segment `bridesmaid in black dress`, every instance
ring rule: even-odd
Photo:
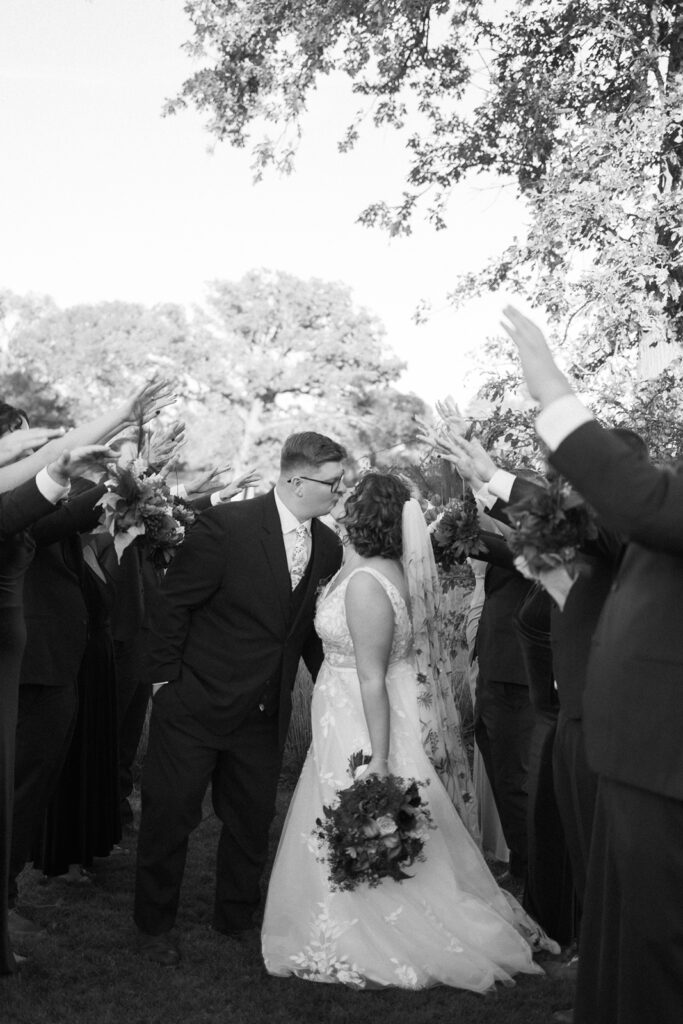
[[[23,577],[32,556],[32,546],[23,540],[23,531],[30,523],[54,510],[54,505],[41,494],[33,480],[0,497],[0,971],[0,975],[14,972],[15,962],[9,943],[7,913],[8,899],[7,888],[10,850],[14,779],[14,749],[17,713],[19,675],[25,640],[25,630],[22,606]]]
[[[35,480],[31,479],[10,491],[0,495],[0,975],[14,973],[15,961],[9,941],[7,913],[7,888],[10,851],[14,777],[14,746],[16,726],[19,676],[26,635],[22,607],[23,577],[32,557],[33,547],[24,531],[32,523],[55,510],[55,505],[42,494]],[[52,431],[26,433],[25,441],[8,436],[27,422],[21,411],[0,402],[0,439],[8,437],[4,458],[0,452],[0,465],[9,454],[10,460],[58,432]]]
[[[114,586],[104,567],[106,561],[97,555],[107,548],[114,548],[110,534],[84,535],[82,539],[86,554],[82,586],[88,617],[88,638],[78,675],[78,712],[75,729],[57,785],[48,805],[39,849],[33,855],[33,865],[49,877],[67,875],[80,870],[86,880],[96,857],[107,857],[121,837],[118,788],[117,697],[113,642],[111,633],[110,614],[114,599]]]

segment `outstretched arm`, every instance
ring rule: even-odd
[[[144,422],[176,399],[166,382],[152,381],[137,389],[119,406],[84,425],[71,430],[61,437],[50,441],[37,451],[16,463],[0,467],[0,493],[18,486],[35,476],[38,471],[60,457],[64,451],[108,441],[122,430],[139,422]]]
[[[512,306],[504,309],[507,320],[503,325],[517,346],[530,393],[543,407],[537,421],[537,431],[551,450],[550,461],[577,489],[611,527],[630,539],[661,550],[683,553],[683,476],[651,465],[616,436],[599,426],[591,414],[574,395],[568,381],[556,365],[544,336],[536,325]]]
[[[49,439],[63,436],[63,430],[59,428],[29,428],[6,433],[0,439],[0,467],[12,463],[46,444]]]

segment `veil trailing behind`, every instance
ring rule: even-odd
[[[404,504],[402,520],[403,548],[402,562],[409,593],[417,676],[417,694],[423,744],[427,754],[471,836],[480,843],[477,808],[472,778],[462,736],[460,715],[456,705],[453,690],[453,668],[449,653],[442,644],[439,630],[441,615],[440,605],[442,593],[430,539],[420,505],[414,498]]]

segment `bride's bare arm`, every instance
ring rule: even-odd
[[[62,436],[51,441],[37,451],[15,463],[0,467],[0,493],[10,490],[31,479],[43,468],[59,458],[64,451],[105,442],[127,427],[133,425],[140,420],[144,422],[149,419],[158,411],[175,400],[170,385],[166,382],[151,381],[135,391],[121,404],[82,426],[74,428]]]
[[[390,739],[390,710],[385,681],[394,632],[394,613],[390,600],[379,582],[368,573],[362,572],[354,575],[347,585],[345,600],[347,620],[353,642],[363,707],[371,743],[371,760],[368,766],[368,772],[384,776],[389,772],[387,767]]]

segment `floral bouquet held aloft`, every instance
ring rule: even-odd
[[[315,836],[324,855],[317,859],[328,863],[331,888],[337,891],[352,891],[363,883],[375,888],[385,877],[400,881],[413,877],[404,870],[416,861],[425,859],[423,849],[431,825],[431,814],[418,789],[425,784],[391,775],[382,778],[374,774],[355,779],[350,787],[339,792],[335,805],[323,807],[324,817],[316,819]],[[352,778],[355,769],[371,760],[359,752],[351,756],[349,767]]]
[[[138,537],[142,537],[155,568],[162,570],[166,568],[176,547],[182,543],[186,528],[194,522],[195,516],[194,510],[170,491],[164,472],[151,472],[149,463],[139,456],[124,466],[112,464],[106,484],[109,491],[97,503],[104,508],[100,524],[93,532],[108,532],[112,535],[116,554],[119,561],[126,548]]]
[[[456,567],[463,564],[468,557],[477,558],[488,551],[482,538],[476,503],[471,490],[467,489],[461,499],[452,498],[439,515],[428,525],[436,564],[441,570],[444,589],[452,588],[457,581]]]
[[[549,480],[542,482],[534,492],[507,508],[508,518],[513,528],[509,543],[514,554],[523,559],[531,572],[536,575],[560,568],[566,570],[570,577],[575,577],[578,566],[577,557],[580,548],[598,535],[594,515],[581,496],[568,483],[557,475]]]

